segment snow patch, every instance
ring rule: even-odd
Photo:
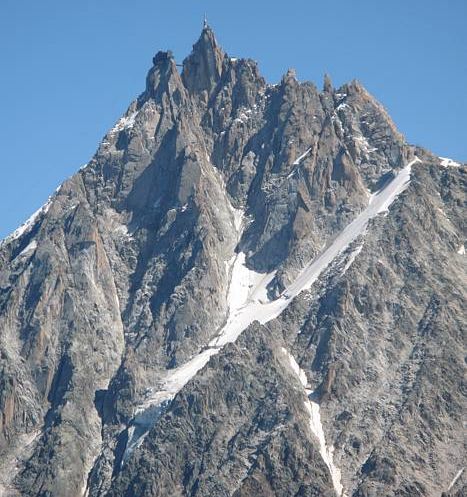
[[[0,241],[0,246],[8,244],[15,240],[20,238],[23,234],[28,233],[33,228],[37,221],[40,216],[46,214],[51,204],[51,197],[49,197],[46,203],[35,212],[18,228],[14,232],[9,235],[1,242]]]
[[[130,129],[134,126],[136,117],[138,115],[138,111],[136,111],[128,115],[123,117],[119,119],[115,125],[110,131],[111,134],[113,134],[121,131],[125,129]]]
[[[228,316],[226,322],[215,338],[211,340],[206,348],[187,362],[175,369],[167,371],[159,385],[150,391],[145,401],[138,407],[133,422],[141,428],[139,432],[135,429],[131,434],[124,457],[125,461],[132,449],[141,443],[150,428],[157,420],[163,409],[190,379],[194,377],[207,363],[212,356],[218,354],[226,344],[235,342],[242,332],[255,321],[265,324],[280,315],[288,306],[293,299],[303,291],[309,289],[334,259],[346,250],[354,240],[363,235],[370,220],[380,213],[386,211],[399,194],[407,188],[410,178],[411,166],[420,159],[416,158],[397,174],[394,179],[381,190],[373,195],[369,206],[358,215],[356,219],[345,228],[324,251],[304,268],[292,284],[288,286],[276,300],[271,301],[267,299],[267,286],[273,280],[275,273],[258,273],[247,268],[245,264],[245,255],[242,251],[229,262],[232,267],[228,296]],[[311,412],[314,420],[318,419],[319,412],[312,405]],[[237,219],[241,220],[243,216],[237,213]]]
[[[449,167],[460,167],[461,165],[461,164],[449,158],[441,157],[439,157],[441,166],[446,168]]]
[[[368,154],[374,152],[378,150],[376,147],[371,147],[367,139],[367,138],[362,135],[358,135],[353,137],[354,140],[359,146],[362,151]]]
[[[345,274],[352,264],[357,256],[359,255],[363,248],[363,243],[359,245],[351,252],[351,253],[348,258],[343,270],[342,274]]]
[[[18,255],[18,257],[24,256],[36,250],[37,248],[37,244],[36,240],[32,240]]]
[[[382,212],[386,212],[394,201],[407,187],[410,181],[411,165],[420,161],[417,157],[398,173],[393,180],[389,183],[381,190],[373,195],[367,208],[358,215],[356,219],[347,226],[334,240],[331,245],[305,267],[293,283],[283,292],[282,297],[289,300],[296,296],[302,291],[310,288],[320,275],[326,268],[337,256],[348,248],[350,244],[365,232],[368,222]]]
[[[341,481],[341,473],[340,469],[336,467],[333,461],[334,447],[327,445],[321,420],[320,411],[320,407],[318,403],[311,400],[311,397],[314,393],[308,386],[306,374],[300,367],[293,356],[283,347],[282,352],[288,357],[290,366],[292,370],[298,378],[306,393],[307,399],[304,403],[306,409],[309,415],[309,424],[311,432],[318,439],[321,457],[328,467],[337,497],[348,497],[344,490]]]
[[[233,215],[235,228],[238,233],[240,232],[242,227],[244,216],[244,212],[240,209],[236,209],[232,207],[231,210]]]
[[[466,251],[465,253],[465,246],[466,245],[462,244],[457,251],[458,254],[461,255],[465,255]]]

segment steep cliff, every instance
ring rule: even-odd
[[[147,77],[145,90],[109,132],[88,164],[62,184],[40,211],[0,244],[0,487],[4,494],[41,497],[130,496],[423,496],[462,495],[465,455],[461,416],[465,413],[464,346],[466,279],[464,262],[466,167],[407,143],[383,108],[356,80],[335,90],[327,77],[322,92],[311,83],[300,83],[290,70],[277,85],[266,84],[253,60],[230,58],[220,47],[208,25],[179,70],[170,52],[157,53]]]

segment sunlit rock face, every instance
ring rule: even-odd
[[[0,495],[37,497],[170,496],[280,497],[285,496],[459,496],[465,494],[465,453],[462,436],[465,308],[465,166],[406,143],[381,105],[356,80],[336,90],[327,76],[322,91],[310,82],[299,82],[291,69],[276,86],[265,83],[254,60],[230,58],[221,48],[207,25],[180,69],[170,52],[156,53],[142,93],[104,138],[90,162],[62,185],[38,213],[0,244]]]

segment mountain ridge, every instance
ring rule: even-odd
[[[9,486],[21,495],[285,495],[335,495],[336,487],[313,433],[307,431],[307,404],[298,399],[304,396],[281,349],[294,356],[315,396],[309,402],[322,410],[322,435],[333,450],[347,495],[438,495],[450,485],[441,474],[449,457],[462,462],[461,441],[455,440],[453,453],[436,438],[436,430],[429,426],[430,441],[443,454],[429,456],[438,473],[430,477],[413,464],[414,459],[392,449],[392,459],[378,452],[378,441],[389,435],[386,423],[397,425],[397,413],[416,392],[417,378],[425,390],[432,380],[450,398],[443,433],[455,434],[463,399],[454,386],[461,376],[462,299],[466,290],[462,282],[465,191],[465,166],[444,162],[424,149],[407,144],[379,103],[356,81],[334,90],[328,78],[321,93],[310,83],[299,83],[290,70],[278,85],[267,85],[253,60],[229,58],[218,45],[211,28],[206,27],[179,72],[170,52],[157,53],[147,77],[145,90],[107,134],[89,163],[64,183],[28,226],[0,244],[0,313],[2,365],[0,447],[8,461],[15,456],[14,440],[19,434],[39,433],[32,449]],[[241,270],[236,293],[277,303],[309,264],[334,243],[361,214],[403,174],[408,164],[413,165],[409,182],[384,218],[376,211],[356,238],[335,254],[308,291],[295,293],[296,299],[268,323],[249,323],[239,340],[248,351],[248,358],[239,344],[228,344],[198,374],[159,404],[149,405],[151,424],[138,423],[138,409],[165,378],[210,348],[234,308],[229,290],[235,271]],[[438,345],[450,341],[453,356],[439,361],[450,373],[444,383],[423,365],[435,352],[426,341],[427,332]],[[273,382],[301,393],[286,400],[277,388],[278,405],[259,406]],[[374,378],[392,376],[401,383],[400,389],[387,387],[381,399]],[[378,247],[376,235],[393,250],[372,261],[368,247]],[[252,434],[261,461],[246,463],[251,457],[243,429]],[[372,415],[375,427],[356,420],[360,402]],[[426,270],[430,257],[451,301]],[[418,318],[413,319],[402,310],[397,298],[406,298]],[[234,386],[242,384],[247,401],[243,410]],[[388,353],[398,367],[392,374],[384,372]],[[205,452],[211,453],[204,466],[190,463]],[[401,208],[407,205],[419,219],[419,226]],[[253,289],[241,287],[243,277],[255,281]],[[218,420],[214,414],[217,397],[223,410]],[[354,270],[361,260],[367,262],[366,273]],[[402,244],[413,254],[413,261],[397,248]],[[238,404],[235,416],[228,417],[233,398]],[[250,391],[245,380],[260,373]],[[353,357],[349,343],[361,350],[361,357]],[[403,440],[407,452],[420,445]],[[358,389],[354,397],[340,383]],[[367,293],[377,288],[384,300]],[[443,251],[451,251],[453,260],[444,260]],[[294,455],[292,461],[282,452],[285,447]],[[392,343],[390,328],[395,327],[396,343]],[[225,379],[222,385],[216,380],[216,370]],[[426,421],[414,415],[413,426]],[[132,455],[124,452],[136,440]],[[181,433],[177,411],[183,412]],[[232,380],[224,371],[237,370]],[[303,325],[310,335],[304,344]],[[381,278],[394,282],[387,289]],[[204,387],[211,401],[202,400]],[[288,444],[281,430],[295,441]],[[357,327],[357,337],[347,331]],[[358,325],[347,322],[350,314]],[[160,452],[156,440],[167,449]]]

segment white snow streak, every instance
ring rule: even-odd
[[[448,488],[448,491],[452,489],[452,488],[455,484],[457,481],[461,476],[465,468],[464,467],[460,469],[451,482]]]
[[[461,255],[465,255],[466,251],[465,253],[465,246],[466,245],[462,244],[457,251],[458,254]]]
[[[293,162],[293,165],[296,166],[300,164],[310,153],[312,150],[312,148],[309,148]]]
[[[381,190],[373,195],[367,208],[359,214],[355,220],[347,226],[321,254],[306,267],[302,271],[297,278],[284,292],[282,297],[289,299],[294,297],[304,290],[309,289],[326,267],[358,237],[364,233],[367,226],[368,222],[379,214],[386,211],[398,195],[406,189],[409,184],[412,164],[420,161],[417,157],[398,173],[393,180],[389,183]]]
[[[315,435],[319,443],[320,453],[330,472],[335,492],[338,497],[347,497],[343,490],[343,486],[341,482],[341,470],[335,466],[333,460],[334,447],[327,445],[321,420],[319,404],[311,400],[313,392],[308,385],[306,374],[300,367],[293,356],[284,348],[281,349],[288,358],[291,368],[299,379],[307,395],[307,399],[304,403],[309,416],[309,424],[311,432]]]
[[[310,147],[293,162],[292,165],[294,166],[289,174],[288,174],[287,178],[289,178],[293,176],[297,169],[308,155],[312,152],[312,148]]]
[[[260,274],[245,267],[245,256],[242,252],[235,256],[229,289],[229,313],[226,323],[215,337],[204,350],[184,364],[175,369],[166,372],[166,376],[138,408],[133,422],[147,429],[136,438],[133,433],[128,443],[125,458],[131,449],[140,444],[148,430],[157,419],[163,408],[199,370],[203,368],[212,356],[218,354],[226,344],[234,342],[245,329],[255,321],[264,324],[280,315],[293,299],[303,291],[309,289],[333,260],[347,249],[352,242],[365,232],[368,222],[380,213],[386,211],[399,194],[405,190],[410,180],[411,166],[420,160],[416,158],[397,174],[394,179],[381,190],[373,195],[369,206],[358,215],[356,219],[345,228],[323,252],[303,269],[294,282],[285,289],[278,299],[271,301],[267,300],[267,287],[274,277],[276,273]]]
[[[363,248],[363,243],[359,245],[351,252],[351,253],[348,258],[343,270],[342,274],[345,274]]]
[[[36,240],[32,240],[18,255],[19,256],[17,257],[26,255],[29,253],[36,250],[37,248],[37,244]]]

